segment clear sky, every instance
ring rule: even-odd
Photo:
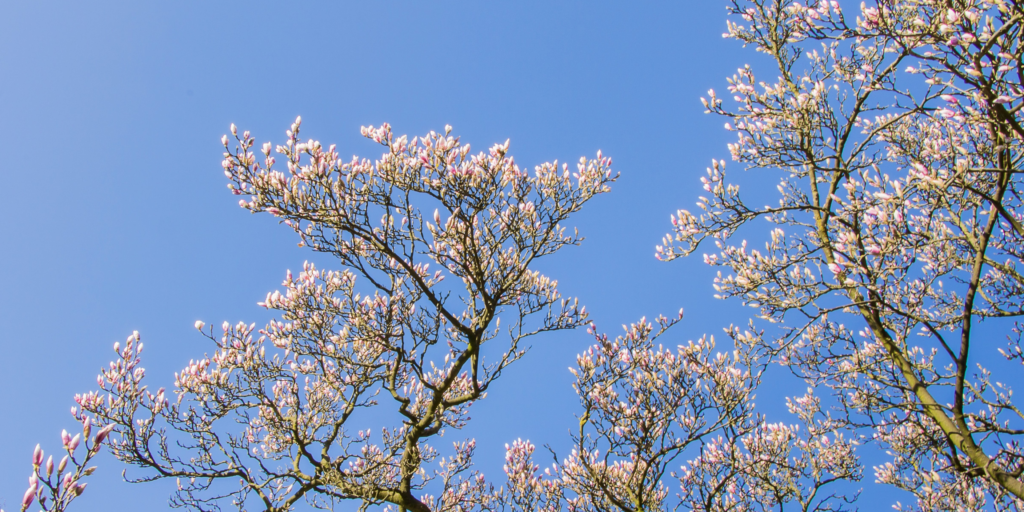
[[[303,136],[338,145],[342,154],[377,158],[382,149],[359,136],[359,126],[389,122],[397,133],[417,135],[449,125],[477,149],[511,138],[511,154],[528,168],[548,160],[572,161],[601,149],[622,175],[611,194],[599,197],[575,221],[588,241],[547,260],[542,270],[559,280],[564,294],[579,296],[601,328],[614,334],[622,324],[685,307],[687,318],[670,337],[682,342],[745,320],[752,310],[713,300],[710,271],[697,259],[666,264],[654,260],[654,247],[670,227],[669,214],[696,201],[700,177],[712,158],[727,157],[722,120],[704,115],[699,99],[709,88],[725,89],[725,78],[746,62],[757,63],[759,54],[724,39],[725,2],[708,0],[621,2],[585,1],[432,1],[414,2],[0,2],[0,262],[5,290],[0,295],[0,347],[4,364],[0,384],[0,507],[15,511],[27,484],[32,448],[40,441],[49,453],[60,447],[60,429],[75,427],[68,412],[74,394],[95,388],[96,371],[112,358],[111,345],[138,329],[143,336],[148,379],[169,386],[176,370],[213,349],[194,331],[194,320],[264,322],[267,312],[255,305],[279,285],[286,269],[299,269],[307,258],[329,267],[328,261],[296,246],[295,235],[265,215],[249,216],[225,188],[219,139],[233,121],[261,141],[281,142],[295,115],[303,115]],[[534,350],[498,382],[487,399],[474,407],[472,424],[461,435],[477,438],[480,468],[499,484],[504,443],[523,437],[564,451],[577,406],[567,368],[592,340],[582,331],[533,338]],[[132,485],[121,482],[121,464],[105,457],[75,511],[164,510],[173,482]],[[758,392],[758,403],[773,421],[788,421],[783,396],[802,387],[783,380]],[[861,509],[893,502],[891,494],[873,492]]]

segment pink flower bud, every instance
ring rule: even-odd
[[[233,135],[237,135],[237,128],[235,124],[233,122],[230,127],[231,132]]]
[[[80,496],[84,491],[87,485],[87,483],[80,483],[75,486],[73,491],[76,496]]]
[[[196,329],[202,331],[203,327],[204,329],[205,324],[203,321],[199,320],[197,320],[194,325]]]
[[[23,510],[30,506],[34,499],[36,491],[36,489],[34,486],[30,486],[25,493],[22,502],[22,508]]]
[[[66,430],[62,430],[62,434],[61,434],[63,445],[66,449],[67,448],[71,439],[71,437]]]
[[[46,468],[47,476],[48,476],[52,474],[54,467],[53,459],[52,455],[48,457],[46,464]]]
[[[34,450],[33,455],[33,466],[41,466],[43,459],[43,452],[39,444],[37,444]]]
[[[68,450],[73,452],[76,449],[80,442],[81,436],[81,434],[76,434],[70,441],[67,446]]]
[[[108,435],[113,429],[115,425],[112,423],[106,426],[98,432],[95,438],[95,443],[98,447],[105,439]]]

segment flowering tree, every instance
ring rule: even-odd
[[[146,469],[141,479],[179,478],[178,504],[205,510],[222,497],[284,511],[303,500],[323,509],[348,499],[406,510],[776,510],[841,510],[857,496],[834,493],[832,483],[862,477],[855,446],[866,439],[884,448],[892,459],[874,468],[876,480],[914,494],[918,510],[1024,509],[1024,414],[1012,401],[1011,383],[1020,375],[1024,279],[1016,267],[1024,254],[1020,170],[1024,92],[1024,7],[1014,0],[877,0],[851,14],[832,0],[731,0],[727,36],[755,47],[771,61],[773,80],[758,80],[749,65],[730,78],[731,107],[711,91],[704,104],[738,135],[730,150],[733,160],[760,172],[779,171],[778,202],[760,208],[726,178],[724,162],[713,161],[696,214],[680,209],[659,256],[667,261],[716,244],[704,261],[723,270],[715,282],[719,295],[754,305],[773,330],[728,328],[735,350],[719,353],[711,337],[669,349],[655,343],[676,320],[640,321],[614,341],[601,334],[574,367],[582,410],[570,455],[541,472],[530,442],[516,441],[506,450],[507,485],[496,490],[472,469],[473,441],[461,441],[447,451],[429,443],[443,431],[464,426],[468,409],[522,352],[521,340],[537,332],[581,326],[586,311],[559,296],[554,282],[530,269],[532,261],[580,240],[560,224],[612,181],[608,159],[582,160],[576,173],[546,163],[529,177],[506,155],[507,143],[475,156],[447,132],[409,140],[381,127],[363,133],[389,149],[379,161],[340,161],[333,147],[298,140],[298,121],[279,151],[288,168],[277,172],[269,143],[260,164],[248,132],[225,157],[224,168],[244,208],[277,216],[300,236],[301,244],[336,256],[345,269],[327,272],[308,264],[261,304],[282,316],[265,326],[224,324],[220,336],[198,323],[218,349],[177,374],[173,396],[146,388],[139,360],[142,343],[132,335],[101,377],[102,391],[79,396],[78,419],[113,429],[109,447],[118,458]],[[789,399],[796,424],[770,423],[755,412],[753,398],[765,367],[775,360],[814,386],[805,395]],[[55,485],[39,454],[24,506],[46,493],[56,511],[63,492],[80,493],[80,483]],[[390,429],[353,431],[351,418],[389,402],[398,419]],[[1009,346],[994,347],[978,323],[1009,336]],[[757,218],[776,223],[770,233],[756,233]],[[499,350],[499,316],[510,313]],[[736,238],[741,234],[765,243],[762,250]]]
[[[721,298],[738,297],[779,329],[735,337],[739,348],[756,351],[789,367],[798,376],[832,391],[831,427],[867,433],[893,456],[891,461],[874,469],[877,480],[914,493],[919,510],[1021,509],[1024,505],[1023,413],[1012,401],[1009,383],[1020,378],[1020,326],[1009,322],[1023,313],[1024,279],[1016,268],[1024,254],[1020,168],[1024,130],[1021,125],[1024,5],[1009,0],[881,0],[865,3],[852,15],[833,0],[732,0],[727,36],[754,47],[772,61],[771,80],[758,79],[749,65],[730,78],[731,107],[711,91],[704,101],[709,112],[725,117],[738,138],[729,147],[733,159],[751,169],[780,171],[778,204],[761,207],[741,196],[739,185],[726,181],[725,163],[715,161],[705,178],[697,214],[682,209],[673,217],[674,231],[657,251],[662,260],[690,255],[710,241],[718,248],[704,262],[724,270],[714,282]],[[758,218],[778,225],[763,237],[763,251],[735,238],[749,232]],[[1002,349],[977,324],[987,319],[1011,339]],[[737,459],[753,456],[737,454],[734,446],[711,446],[701,455]],[[763,485],[772,478],[744,473],[736,483]],[[704,470],[703,482],[724,480]]]
[[[446,129],[420,138],[394,137],[389,126],[363,128],[363,134],[388,149],[379,160],[341,161],[334,147],[299,140],[300,119],[295,121],[277,152],[284,157],[286,170],[278,172],[270,143],[262,144],[263,162],[257,161],[254,138],[231,127],[237,146],[232,150],[225,135],[224,171],[243,208],[276,216],[299,235],[300,244],[336,257],[345,269],[328,271],[307,262],[298,276],[288,272],[281,291],[271,292],[260,305],[281,315],[263,328],[224,322],[219,336],[201,321],[195,327],[213,342],[217,350],[176,373],[173,392],[148,388],[139,356],[144,348],[137,332],[113,349],[118,357],[98,376],[100,390],[77,396],[76,417],[84,422],[87,438],[91,423],[104,426],[87,450],[90,457],[110,432],[109,448],[120,461],[143,469],[137,481],[175,478],[179,485],[171,504],[209,511],[228,498],[240,511],[255,505],[269,511],[291,510],[301,501],[327,510],[343,499],[413,511],[487,509],[501,503],[501,494],[472,469],[474,440],[461,440],[448,449],[430,443],[447,430],[464,427],[471,404],[481,399],[507,366],[525,355],[524,340],[537,333],[577,327],[587,319],[585,308],[560,296],[556,282],[533,269],[536,260],[583,240],[561,224],[613,181],[608,158],[582,159],[573,171],[568,165],[544,164],[527,174],[507,155],[508,142],[475,155]],[[42,454],[37,451],[33,479],[22,510],[46,487],[54,492],[52,510],[62,510],[85,486],[50,485],[51,463],[40,469]],[[365,424],[364,408],[391,405],[393,424],[379,430],[352,427]],[[64,447],[73,455],[77,437]]]

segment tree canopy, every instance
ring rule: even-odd
[[[728,148],[732,161],[751,172],[737,180],[717,158],[704,176],[695,210],[678,210],[656,256],[666,261],[701,253],[706,264],[719,268],[715,298],[740,301],[758,311],[747,326],[725,325],[726,343],[709,335],[687,343],[666,342],[684,315],[639,320],[614,339],[600,332],[578,300],[561,297],[554,278],[539,273],[535,262],[583,239],[567,222],[617,178],[604,155],[521,170],[504,142],[476,154],[447,128],[418,137],[394,136],[390,126],[364,127],[361,134],[385,147],[380,159],[341,159],[336,147],[299,139],[300,118],[276,147],[232,126],[221,165],[241,208],[274,216],[298,236],[299,244],[333,257],[340,268],[324,269],[308,263],[260,303],[279,317],[265,326],[195,323],[216,350],[175,374],[174,390],[151,390],[146,383],[138,332],[114,347],[116,358],[98,377],[99,389],[76,397],[83,434],[62,436],[66,457],[56,465],[38,447],[22,509],[64,510],[84,491],[91,458],[105,445],[119,461],[141,469],[140,481],[174,478],[179,485],[171,504],[197,510],[293,510],[300,506],[421,511],[853,510],[865,469],[861,446],[874,446],[886,459],[871,468],[878,485],[894,486],[915,499],[897,510],[1021,510],[1024,506],[1024,413],[1013,403],[1011,386],[1020,376],[1024,278],[1016,268],[1024,253],[1024,200],[1021,196],[1024,6],[1012,0],[883,0],[852,6],[824,0],[730,0],[727,36],[762,54],[727,80],[730,99],[709,91],[703,103],[737,138]],[[440,443],[439,437],[467,425],[471,404],[484,399],[509,365],[524,357],[527,337],[586,325],[594,341],[571,368],[581,409],[570,433],[572,449],[541,470],[530,440],[506,445],[505,482],[490,481],[473,467],[474,439]],[[806,382],[807,393],[787,399],[794,423],[771,421],[753,402],[768,373],[782,370]],[[776,203],[759,207],[740,187],[770,174],[778,179]],[[372,430],[353,429],[350,419],[370,408],[389,411],[391,420]]]

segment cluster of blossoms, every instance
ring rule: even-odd
[[[704,103],[709,112],[728,118],[725,127],[738,135],[729,148],[733,160],[749,168],[781,171],[777,206],[756,207],[741,197],[739,185],[726,181],[724,163],[715,161],[704,179],[698,214],[681,209],[672,219],[675,228],[657,252],[662,260],[692,254],[709,238],[718,248],[704,262],[723,268],[715,282],[720,298],[738,297],[782,330],[741,340],[741,346],[764,351],[815,386],[831,388],[837,427],[860,432],[889,451],[894,460],[875,468],[876,479],[914,494],[919,510],[974,510],[985,505],[1007,510],[1024,506],[1024,457],[1019,446],[1024,417],[1010,400],[1013,375],[996,376],[979,362],[990,361],[997,347],[978,345],[975,324],[984,319],[1014,318],[1023,314],[1024,276],[1018,272],[1024,238],[1020,161],[1024,132],[1021,124],[1024,12],[1018,3],[1001,0],[894,0],[863,3],[854,15],[833,1],[734,0],[727,35],[771,57],[774,81],[759,80],[747,65],[728,81],[734,108],[710,91]],[[777,224],[763,240],[764,250],[734,239],[759,217]],[[1000,352],[1009,360],[1019,359],[1019,342]]]
[[[25,512],[37,499],[41,510],[48,512],[64,512],[72,502],[85,491],[87,483],[82,480],[96,470],[96,466],[89,466],[91,459],[99,453],[103,443],[112,430],[114,425],[107,425],[98,429],[93,436],[92,418],[78,412],[78,408],[72,408],[72,414],[81,420],[82,432],[73,436],[65,430],[61,433],[63,449],[65,453],[55,465],[53,454],[47,457],[39,444],[35,447],[32,457],[32,472],[29,477],[29,485],[22,498],[20,511]],[[81,445],[84,451],[78,449]]]
[[[729,510],[750,511],[783,509],[791,503],[801,510],[841,510],[844,504],[853,502],[857,496],[822,492],[825,487],[836,482],[861,480],[862,469],[855,451],[858,441],[849,439],[834,429],[836,423],[820,412],[820,402],[810,389],[805,396],[790,399],[790,410],[800,418],[804,426],[764,422],[740,436],[719,435],[705,445],[699,456],[682,468],[679,475],[684,501],[695,511],[722,511]]]

